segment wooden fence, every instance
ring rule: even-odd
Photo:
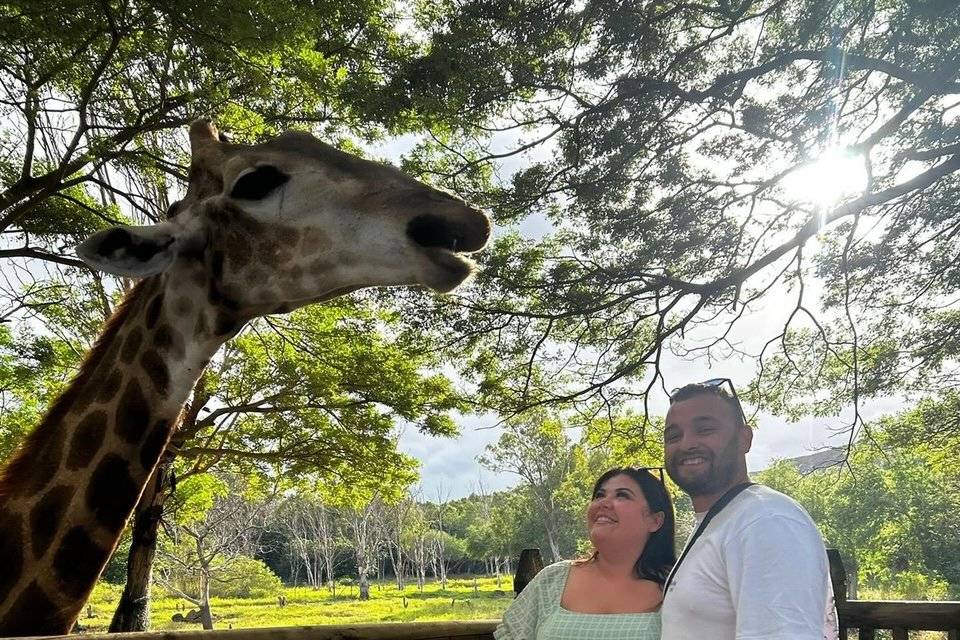
[[[402,640],[492,640],[497,620],[481,621],[435,622],[303,626],[294,627],[205,631],[199,630],[149,633],[91,634],[83,636],[89,640]],[[929,602],[848,600],[846,574],[837,550],[828,550],[841,632],[841,640],[847,640],[850,630],[857,629],[859,640],[875,640],[877,630],[890,630],[894,640],[907,640],[910,631],[942,631],[949,640],[960,640],[960,602]],[[516,570],[524,585],[543,565],[539,550],[525,550]],[[76,640],[77,636],[62,636],[62,640]]]
[[[842,560],[837,549],[828,549],[828,555],[838,614],[841,640],[847,640],[850,629],[858,629],[858,640],[875,640],[877,630],[890,630],[894,640],[907,640],[909,631],[944,631],[949,640],[960,640],[960,602],[932,601],[877,601],[847,600],[847,579]]]

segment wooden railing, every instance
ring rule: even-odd
[[[875,640],[877,630],[892,630],[893,640],[907,640],[909,631],[944,631],[949,640],[960,640],[960,602],[932,601],[877,601],[847,600],[847,583],[846,574],[839,552],[829,548],[828,555],[839,620],[841,640],[847,640],[850,629],[858,629],[858,640]]]
[[[330,625],[207,631],[200,630],[129,634],[91,634],[84,637],[91,640],[211,640],[492,640],[497,620],[476,621],[362,624],[354,625]],[[949,640],[960,640],[960,602],[928,602],[847,600],[847,580],[842,561],[837,550],[827,550],[839,619],[841,640],[847,640],[850,630],[857,629],[859,640],[875,640],[877,630],[892,630],[893,640],[907,640],[909,631],[942,631]],[[518,565],[518,585],[527,583],[543,566],[539,550],[525,550]],[[62,636],[63,640],[75,640],[78,636]]]
[[[142,633],[93,634],[47,637],[42,640],[121,640],[492,640],[497,620],[479,621],[357,624],[353,625],[327,625],[265,628],[256,629],[171,631]]]

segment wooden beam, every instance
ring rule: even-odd
[[[227,630],[223,629],[155,632],[147,634],[141,633],[84,634],[84,640],[492,640],[494,630],[499,623],[498,619],[481,621],[359,624],[353,625],[327,625]],[[42,640],[76,640],[78,635],[46,637]]]
[[[852,600],[844,603],[838,603],[838,614],[841,627],[862,629],[860,638],[864,638],[862,628],[880,629],[899,629],[941,631],[949,631],[960,627],[960,602],[930,601],[862,601]]]

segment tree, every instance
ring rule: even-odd
[[[385,504],[380,514],[381,518],[380,527],[383,540],[390,560],[398,590],[403,591],[405,587],[407,555],[407,550],[409,546],[410,528],[415,517],[414,512],[416,505],[412,496],[408,495],[394,504]]]
[[[860,582],[894,597],[913,599],[945,598],[949,587],[956,592],[960,583],[960,565],[956,562],[958,530],[952,514],[958,509],[956,489],[960,480],[960,472],[954,460],[957,443],[956,435],[941,440],[930,436],[951,431],[939,419],[957,407],[956,393],[952,391],[939,398],[928,398],[913,408],[870,425],[871,437],[855,445],[846,466],[827,468],[804,476],[788,461],[783,461],[759,475],[761,481],[789,494],[803,504],[820,528],[828,545],[838,547],[856,570]]]
[[[418,590],[422,593],[425,585],[427,568],[430,562],[430,549],[429,545],[430,525],[423,505],[417,503],[412,512],[409,531],[407,535],[410,556],[416,576]]]
[[[238,564],[249,568],[249,558],[259,551],[259,537],[273,502],[270,488],[251,486],[237,476],[221,478],[210,475],[197,475],[181,484],[175,511],[176,515],[170,529],[170,544],[160,548],[164,563],[159,580],[164,587],[198,607],[203,629],[213,629],[213,619],[210,603],[212,585],[216,583],[228,583],[243,577],[243,571],[238,570]]]
[[[309,585],[317,589],[326,584],[334,596],[336,585],[333,568],[336,558],[336,528],[333,511],[318,496],[303,492],[286,500],[277,518],[278,525],[286,532],[286,538],[304,568]]]
[[[569,470],[570,458],[570,443],[559,421],[542,415],[535,415],[528,419],[511,421],[497,442],[487,446],[485,454],[478,459],[480,463],[493,471],[514,473],[520,477],[533,498],[543,522],[543,527],[553,561],[558,561],[565,556],[560,544],[560,531],[562,524],[563,512],[555,494]]]
[[[503,234],[490,252],[479,278],[458,312],[447,308],[449,322],[470,327],[482,404],[509,414],[551,402],[611,406],[640,400],[664,385],[662,364],[671,351],[685,358],[748,355],[760,363],[747,397],[758,406],[793,416],[803,412],[833,413],[872,397],[954,385],[959,316],[951,303],[958,281],[957,199],[960,140],[956,94],[960,93],[960,8],[950,2],[821,2],[813,0],[752,0],[734,3],[640,2],[624,4],[436,0],[423,6],[420,16],[432,32],[429,49],[408,61],[390,87],[414,87],[415,105],[443,106],[478,138],[473,144],[441,137],[435,175],[455,183],[477,165],[510,159],[522,165],[509,182],[489,197],[500,225],[527,219],[545,220],[555,232],[540,240]],[[838,171],[821,157],[852,161],[861,177],[834,194],[823,193],[827,179],[807,179],[799,194],[788,187],[801,171]],[[745,325],[760,307],[783,311],[759,331]],[[857,413],[850,426],[863,426]]]

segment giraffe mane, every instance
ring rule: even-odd
[[[105,323],[103,331],[66,388],[48,409],[39,426],[26,437],[0,471],[0,502],[12,494],[16,488],[16,479],[28,476],[27,470],[35,464],[34,454],[40,443],[47,441],[51,431],[57,428],[65,415],[69,412],[77,397],[89,387],[98,383],[93,376],[106,357],[114,340],[115,335],[133,310],[149,291],[153,284],[155,277],[139,281],[131,290]]]

